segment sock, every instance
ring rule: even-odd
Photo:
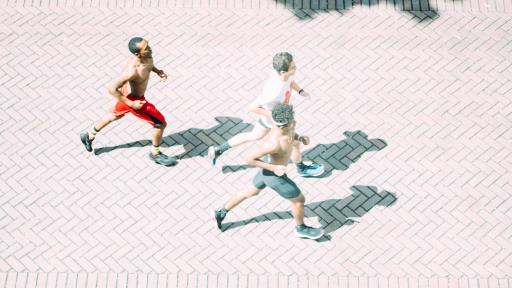
[[[160,153],[160,146],[155,146],[153,145],[151,150],[153,155],[156,155]]]
[[[216,151],[217,151],[219,155],[220,155],[232,147],[230,145],[228,142],[226,142],[217,147]]]
[[[92,140],[90,141],[94,140],[94,139],[96,135],[99,131],[99,129],[98,131],[94,125],[90,130],[89,133],[89,140]]]

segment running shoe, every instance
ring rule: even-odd
[[[92,146],[92,140],[89,139],[89,135],[87,131],[86,131],[80,134],[81,143],[82,142],[84,144],[85,148],[88,152],[92,152],[93,151]]]
[[[220,208],[215,210],[215,217],[217,225],[217,226],[220,230],[222,226],[222,222],[226,216],[228,211],[224,208]]]
[[[295,233],[298,237],[302,238],[306,238],[314,240],[318,239],[323,236],[323,231],[318,228],[314,228],[304,224],[296,226]]]
[[[159,154],[154,155],[150,152],[148,157],[156,163],[165,166],[173,166],[177,164],[177,158],[173,156],[169,156],[161,152],[157,153]]]
[[[215,166],[216,164],[217,159],[220,155],[222,153],[219,153],[218,148],[217,146],[211,146],[208,148],[208,152],[207,156],[212,166]]]
[[[322,175],[325,171],[324,166],[320,164],[316,163],[306,164],[302,163],[297,165],[297,171],[300,176],[305,177],[316,177]]]

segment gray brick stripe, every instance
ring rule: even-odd
[[[174,274],[140,273],[116,273],[112,272],[96,273],[79,272],[75,273],[63,273],[55,272],[51,273],[35,272],[0,272],[0,288],[34,288],[38,287],[53,288],[65,287],[70,288],[146,288],[155,287],[198,288],[207,287],[211,288],[266,287],[292,288],[299,287],[309,288],[318,287],[343,287],[358,288],[369,287],[390,288],[394,287],[407,288],[422,287],[457,288],[461,287],[474,288],[486,287],[501,288],[510,288],[512,284],[511,279],[490,277],[489,278],[449,277],[416,278],[398,277],[383,278],[373,277],[358,277],[354,276],[346,277],[324,275],[320,276],[302,275],[293,274],[287,275],[282,274],[268,275],[229,273],[214,274],[210,273],[178,273]]]

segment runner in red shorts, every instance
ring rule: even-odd
[[[129,42],[129,50],[134,56],[128,62],[120,77],[109,86],[109,93],[113,95],[117,100],[115,107],[105,116],[96,123],[91,129],[80,134],[81,140],[87,151],[92,152],[92,143],[97,133],[102,129],[112,122],[119,119],[128,113],[132,113],[135,116],[147,122],[154,127],[152,139],[152,148],[149,156],[155,163],[167,166],[171,166],[177,163],[176,157],[166,155],[160,151],[160,145],[162,141],[163,132],[166,126],[166,121],[164,117],[153,104],[147,102],[144,96],[149,80],[150,72],[155,72],[161,78],[165,80],[167,76],[163,71],[156,68],[153,63],[152,55],[152,51],[147,40],[139,37],[134,37]]]

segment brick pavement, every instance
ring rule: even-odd
[[[106,1],[3,1],[0,13],[1,108],[0,225],[0,287],[268,287],[512,287],[511,169],[512,109],[510,98],[512,70],[511,19],[505,0],[486,7],[483,1],[452,2],[453,6],[437,7],[438,17],[424,19],[378,5],[354,6],[350,10],[317,12],[304,22],[280,6],[236,7],[235,2],[208,2],[210,6],[193,6],[206,2],[160,1],[140,2]],[[203,155],[208,144],[217,143],[248,127],[252,120],[244,109],[261,88],[274,52],[288,49],[295,55],[299,68],[298,79],[313,95],[311,100],[294,98],[301,132],[312,135],[313,142],[304,155],[327,165],[330,174],[320,179],[300,179],[293,170],[290,174],[307,196],[307,222],[323,226],[330,234],[318,242],[294,239],[288,205],[269,190],[232,211],[226,220],[231,223],[224,233],[216,230],[211,211],[249,183],[255,169],[244,169],[241,156],[255,147],[251,144],[225,154],[216,169],[209,167]],[[165,150],[183,154],[183,158],[175,168],[156,167],[146,157],[150,127],[130,116],[103,130],[95,143],[97,155],[85,153],[77,134],[88,127],[114,103],[104,87],[119,72],[127,56],[126,41],[136,33],[150,39],[158,66],[168,71],[169,81],[162,83],[153,78],[147,95],[169,120]]]

